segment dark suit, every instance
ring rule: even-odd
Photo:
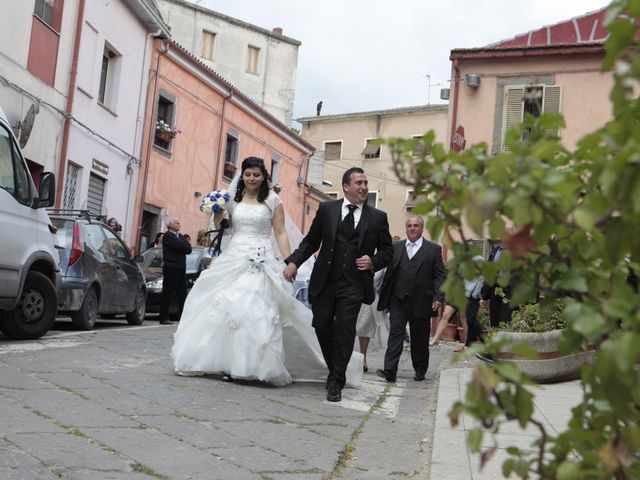
[[[344,385],[346,368],[353,349],[357,316],[362,303],[370,304],[374,301],[373,272],[385,267],[391,258],[393,251],[386,213],[364,204],[359,221],[353,232],[347,232],[342,221],[342,200],[321,203],[309,231],[297,249],[286,259],[298,267],[320,248],[311,276],[309,286],[309,296],[313,314],[313,324],[329,371],[328,384],[333,384],[340,390]],[[373,261],[373,271],[358,271],[354,260],[367,254]]]
[[[169,308],[174,292],[178,299],[178,318],[180,317],[185,300],[187,296],[186,279],[186,255],[192,253],[192,247],[181,234],[177,234],[171,231],[166,231],[163,236],[163,281],[161,302],[159,320],[163,322],[168,320]]]
[[[428,368],[429,359],[428,340],[430,329],[430,318],[438,314],[431,309],[434,299],[443,303],[444,295],[439,289],[446,278],[446,273],[443,262],[441,247],[434,243],[423,239],[421,246],[410,260],[406,250],[406,241],[395,242],[393,260],[387,268],[381,289],[378,310],[390,310],[390,330],[384,364],[384,372],[387,379],[394,380],[396,377],[407,321],[410,327],[412,364],[417,376],[423,376]]]
[[[495,328],[499,326],[500,323],[507,323],[511,321],[512,311],[508,303],[504,303],[506,298],[507,302],[511,299],[511,286],[502,287],[502,292],[504,296],[498,294],[497,289],[498,285],[487,285],[486,282],[483,286],[481,295],[483,300],[490,300],[489,309],[490,325]],[[504,250],[501,246],[497,246],[490,254],[488,260],[492,262],[497,260],[496,256]]]

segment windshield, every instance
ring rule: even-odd
[[[144,252],[142,255],[144,259],[141,266],[151,268],[161,268],[163,265],[163,254],[161,248],[153,248]],[[186,260],[186,270],[188,273],[197,272],[202,253],[202,249],[194,249],[191,254],[187,255]]]

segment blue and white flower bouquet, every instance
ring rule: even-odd
[[[223,210],[225,205],[231,198],[230,194],[225,190],[217,189],[203,196],[200,206],[200,210],[207,215],[211,215],[219,212]]]

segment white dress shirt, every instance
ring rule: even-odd
[[[357,227],[362,213],[362,209],[364,204],[354,204],[358,207],[354,211],[354,229]],[[349,212],[347,205],[352,204],[345,198],[343,198],[342,213],[341,219],[343,220]]]
[[[411,241],[407,239],[405,245],[409,259],[411,259],[415,254],[421,247],[423,242],[423,238],[419,237],[415,242],[411,242]]]

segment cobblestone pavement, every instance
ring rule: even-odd
[[[250,382],[223,383],[219,377],[181,377],[173,374],[169,353],[175,325],[163,326],[151,321],[140,327],[118,326],[86,333],[53,331],[38,341],[13,343],[0,336],[0,478],[26,480],[53,479],[140,479],[251,479],[272,480],[428,478],[441,349],[433,349],[427,381],[415,383],[407,349],[403,355],[397,383],[388,384],[375,376],[375,369],[382,366],[383,351],[371,352],[368,361],[370,372],[359,389],[344,389],[342,403],[326,403],[323,383],[299,383],[277,388]]]

